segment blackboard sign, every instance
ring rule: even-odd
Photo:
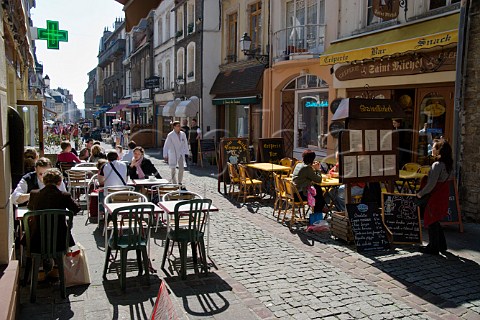
[[[284,143],[283,138],[260,138],[258,142],[259,156],[260,162],[267,162],[272,163],[279,164],[281,159],[284,158]]]
[[[199,142],[199,152],[215,152],[216,150],[215,143],[214,139],[200,139]]]
[[[356,246],[358,252],[384,249],[388,249],[390,246],[387,235],[377,203],[370,203],[368,204],[347,204],[347,210]]]
[[[220,142],[219,151],[219,155],[220,161],[218,161],[218,190],[220,193],[220,183],[224,181],[224,193],[226,193],[226,185],[229,181],[229,176],[227,170],[227,161],[233,164],[244,163],[249,163],[249,147],[247,138],[222,138]]]
[[[393,243],[402,244],[422,243],[422,236],[420,220],[420,211],[415,202],[416,194],[386,193],[382,193],[382,212],[385,225],[393,233]]]
[[[453,224],[458,224],[461,232],[463,232],[463,226],[460,207],[459,203],[458,192],[456,181],[456,179],[452,179],[450,182],[450,187],[449,204],[448,215],[440,222],[444,225]]]

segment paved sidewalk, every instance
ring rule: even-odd
[[[152,264],[159,272],[150,277],[150,285],[146,284],[145,277],[136,277],[134,253],[130,255],[132,271],[128,272],[126,293],[121,293],[117,275],[113,269],[108,274],[108,282],[101,278],[104,258],[103,238],[95,224],[84,225],[86,216],[76,216],[74,223],[75,240],[87,247],[92,285],[68,289],[69,297],[65,300],[60,299],[58,286],[42,285],[35,305],[28,303],[28,287],[21,291],[20,319],[106,319],[144,319],[149,318],[160,282],[164,278],[171,291],[171,297],[180,317],[184,319],[376,319],[480,319],[480,225],[466,224],[464,233],[460,234],[456,228],[447,228],[446,235],[450,250],[448,256],[431,256],[419,254],[414,246],[398,246],[390,251],[358,254],[352,246],[333,239],[326,233],[312,235],[304,232],[292,232],[272,217],[272,201],[256,202],[242,206],[217,192],[216,167],[207,168],[191,167],[185,175],[184,182],[188,189],[211,198],[220,211],[211,215],[210,254],[216,265],[208,277],[197,276],[190,269],[187,281],[181,281],[175,274],[167,277],[160,269],[164,231],[154,234],[152,245]],[[168,179],[168,167],[163,163],[157,150],[146,150],[162,176]]]

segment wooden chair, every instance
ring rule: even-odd
[[[231,196],[233,196],[235,191],[235,187],[236,185],[240,191],[240,180],[239,173],[235,165],[231,164],[232,163],[227,162],[227,165],[230,181],[228,194]]]
[[[408,190],[414,188],[413,183],[412,185],[407,181],[398,180],[395,183],[399,192],[408,192]],[[401,170],[412,172],[418,172],[421,166],[420,164],[411,162],[413,163],[408,163],[404,164]]]
[[[131,202],[135,203],[144,202],[148,202],[148,198],[144,195],[140,193],[133,191],[135,187],[131,186],[113,186],[111,187],[106,187],[107,192],[107,196],[104,198],[103,203],[112,203]],[[104,229],[102,234],[104,235],[106,231],[111,230],[112,225],[108,223],[107,214],[106,212],[104,215]]]
[[[120,250],[121,262],[121,273],[120,280],[121,290],[125,292],[126,284],[126,268],[128,251],[132,250],[136,250],[139,275],[142,275],[144,270],[148,283],[149,281],[149,259],[147,251],[147,247],[150,236],[150,226],[153,219],[154,205],[150,204],[140,204],[115,209],[112,214],[112,235],[108,241],[106,248],[105,262],[104,264],[103,277],[106,281],[106,278],[111,250]],[[142,257],[143,259],[143,267],[142,264]]]
[[[408,163],[404,164],[401,170],[409,171],[413,172],[417,172],[420,169],[421,165],[417,163],[415,163],[411,162],[413,163]]]
[[[283,166],[292,167],[294,160],[292,158],[286,157],[281,159],[279,164]]]
[[[242,164],[238,164],[240,183],[240,189],[239,193],[238,198],[243,194],[243,203],[247,202],[246,201],[247,197],[259,197],[262,192],[262,186],[263,182],[261,180],[253,179],[249,176],[246,166]]]
[[[208,273],[206,250],[204,238],[205,230],[205,226],[208,220],[209,211],[213,200],[207,199],[194,199],[192,200],[182,201],[175,205],[174,218],[174,223],[172,227],[168,232],[161,267],[163,270],[166,262],[171,240],[173,247],[174,242],[178,242],[180,247],[180,259],[181,263],[180,274],[182,279],[186,279],[187,246],[190,242],[192,245],[192,253],[195,270],[197,271],[197,243],[200,249],[201,255],[200,257],[202,262],[204,272]],[[187,212],[179,212],[179,208],[185,205],[189,205],[191,209]],[[188,220],[188,225],[180,225],[183,220]]]
[[[29,212],[24,215],[23,220],[23,224],[25,229],[27,253],[32,257],[32,270],[30,300],[32,303],[36,301],[36,291],[38,279],[38,273],[41,262],[45,259],[55,258],[59,269],[61,297],[65,300],[66,296],[66,290],[64,272],[63,258],[69,246],[70,231],[73,223],[73,212],[66,210],[48,209]],[[32,240],[37,242],[39,248],[39,252],[32,251]],[[62,229],[66,230],[64,238],[60,231]],[[59,225],[66,222],[66,227]],[[49,229],[52,232],[42,232]],[[35,224],[37,230],[33,230]],[[33,219],[37,221],[32,223]]]
[[[298,221],[306,221],[306,213],[305,206],[308,206],[307,202],[302,199],[294,183],[291,179],[283,179],[285,187],[286,202],[286,206],[283,217],[282,222],[284,224],[286,217],[288,211],[291,210],[291,215],[289,223],[289,229]],[[298,218],[296,217],[298,212]]]
[[[88,224],[88,220],[92,218],[90,209],[91,199],[93,197],[97,197],[98,199],[98,191],[96,191],[100,186],[98,179],[98,174],[94,174],[90,179],[87,185],[86,205],[87,213],[87,218],[85,224],[86,225]],[[98,207],[97,209],[97,223],[98,221]]]
[[[274,205],[273,216],[275,216],[275,213],[278,209],[277,221],[280,219],[280,215],[283,207],[284,207],[284,203],[286,206],[287,200],[284,182],[281,175],[276,173],[273,173],[274,182],[275,190],[275,200]]]
[[[426,165],[422,165],[418,170],[417,173],[420,173],[425,175],[424,177],[419,180],[421,181],[416,181],[415,186],[415,191],[417,192],[421,190],[427,183],[428,179],[428,175],[431,169],[431,166]]]
[[[419,173],[423,174],[428,175],[431,169],[431,166],[425,165],[422,166],[421,165],[417,171],[417,173]]]

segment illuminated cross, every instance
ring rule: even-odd
[[[37,28],[37,35],[38,39],[43,40],[47,40],[47,49],[59,49],[59,43],[60,41],[64,42],[68,42],[68,31],[63,30],[59,30],[59,25],[58,21],[53,21],[47,20],[47,29],[41,28]]]

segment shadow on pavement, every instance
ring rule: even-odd
[[[187,313],[189,315],[197,317],[206,317],[215,315],[226,311],[230,306],[230,302],[233,296],[232,287],[219,276],[215,273],[210,272],[207,277],[197,277],[189,276],[188,275],[187,280],[183,281],[177,276],[164,279],[169,286],[172,292],[177,298],[182,300],[184,309]],[[192,277],[193,281],[188,279]]]

